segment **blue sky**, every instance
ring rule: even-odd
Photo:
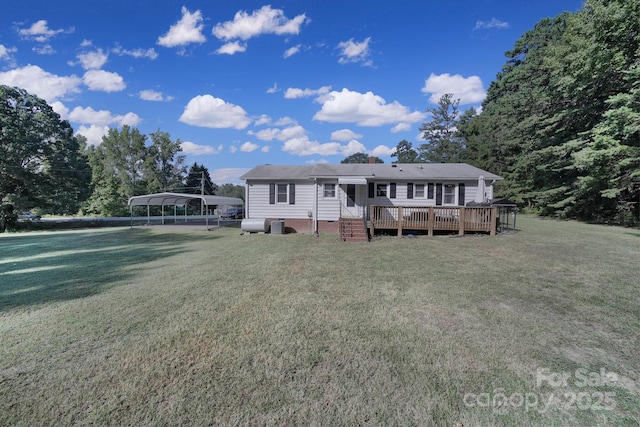
[[[160,129],[181,141],[188,164],[205,164],[216,183],[241,183],[237,177],[254,166],[267,163],[281,165],[335,163],[356,152],[366,152],[390,162],[393,149],[403,138],[419,146],[421,124],[430,119],[426,113],[443,93],[452,93],[461,100],[461,109],[481,105],[486,90],[505,62],[504,52],[512,48],[515,41],[541,19],[581,8],[581,0],[486,0],[416,1],[308,0],[268,2],[248,0],[211,1],[131,0],[20,0],[4,5],[0,20],[0,84],[22,87],[48,101],[56,111],[92,144],[99,144],[108,127],[134,126],[147,135]]]

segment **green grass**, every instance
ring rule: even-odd
[[[283,235],[240,235],[239,229],[177,232],[126,228],[5,235],[0,237],[0,425],[445,425],[640,425],[640,230],[518,217],[519,233],[494,237],[379,238],[367,244],[344,244],[332,236]],[[616,384],[580,386],[576,370],[585,373],[611,372],[617,376]],[[570,375],[567,386],[536,385],[536,371],[541,368]],[[518,405],[518,396],[540,399],[537,407]],[[614,393],[614,408],[597,401],[603,393]],[[500,405],[503,396],[513,397],[512,404]],[[551,395],[557,398],[545,411],[546,399]],[[571,403],[573,394],[583,400]]]

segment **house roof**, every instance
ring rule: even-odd
[[[400,164],[320,164],[312,166],[285,166],[265,165],[257,166],[240,177],[245,180],[309,179],[318,178],[328,178],[355,177],[373,179],[384,179],[405,180],[420,179],[443,180],[476,180],[480,175],[489,180],[503,180],[500,176],[464,163],[422,163]]]

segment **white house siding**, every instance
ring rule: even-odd
[[[337,179],[330,179],[328,180],[318,180],[318,190],[317,199],[318,203],[317,210],[317,220],[326,220],[331,221],[340,219],[340,197],[344,197],[340,192],[340,187]],[[336,192],[335,198],[324,198],[324,183],[330,183],[335,184]]]
[[[396,185],[396,196],[393,200],[389,197],[390,193],[390,185],[392,181],[382,180],[374,181],[374,198],[368,198],[369,205],[391,205],[414,206],[436,206],[435,189],[433,198],[428,198],[428,189],[427,184],[430,182],[435,185],[440,184],[444,185],[451,184],[455,185],[454,200],[454,204],[443,204],[443,206],[459,206],[458,200],[459,190],[459,183],[465,183],[465,196],[464,205],[474,200],[477,187],[477,182],[473,181],[395,181]],[[377,183],[383,184],[387,184],[387,197],[377,197]],[[425,184],[424,197],[416,197],[416,184]],[[408,198],[407,189],[407,184],[410,182],[414,183],[414,197],[411,199]]]
[[[309,218],[309,212],[313,212],[315,200],[314,195],[314,185],[313,181],[307,180],[279,180],[275,181],[248,181],[247,186],[248,201],[247,206],[247,218],[271,218],[273,219],[286,218],[298,219]],[[270,183],[281,184],[295,184],[295,204],[283,203],[269,204]]]

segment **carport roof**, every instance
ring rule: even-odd
[[[129,199],[128,204],[130,206],[137,206],[158,205],[162,206],[171,205],[183,205],[187,203],[191,200],[202,200],[206,206],[221,205],[243,205],[244,203],[242,199],[238,198],[218,196],[193,194],[173,193],[165,192],[163,193],[159,193],[134,196]]]

